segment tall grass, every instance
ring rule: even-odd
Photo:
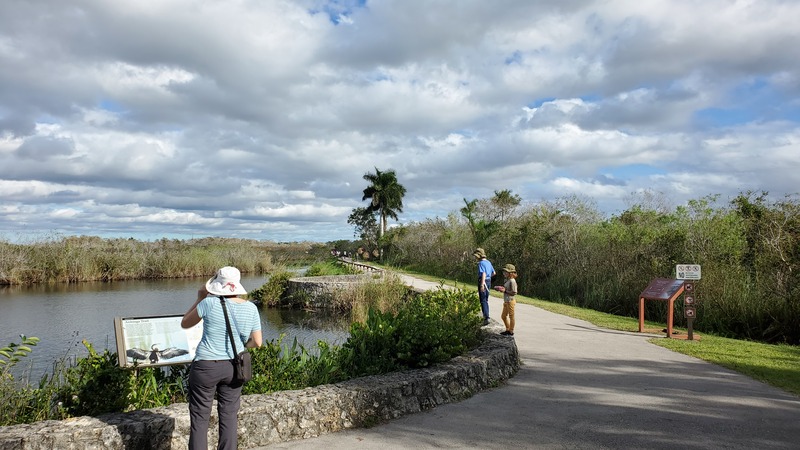
[[[56,237],[25,244],[15,244],[0,241],[0,284],[17,285],[52,282],[111,281],[135,279],[150,279],[207,276],[223,265],[235,265],[244,273],[262,274],[273,271],[276,267],[317,261],[328,252],[325,245],[305,243],[287,244],[224,238],[208,238],[185,241],[163,239],[152,242],[140,241],[132,239],[103,239],[96,237]]]
[[[372,309],[382,312],[395,312],[405,303],[409,295],[408,289],[397,275],[387,274],[382,277],[369,279],[355,284],[352,288],[339,290],[333,294],[332,305],[336,310],[348,312],[353,323],[364,323],[368,316],[368,311]]]

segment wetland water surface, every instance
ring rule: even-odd
[[[87,352],[81,341],[86,338],[99,352],[107,349],[116,353],[114,318],[182,314],[194,303],[197,291],[206,282],[202,279],[141,280],[106,283],[50,284],[27,287],[0,286],[0,348],[12,342],[20,343],[20,333],[42,339],[30,356],[21,360],[14,372],[19,377],[21,369],[30,369],[30,380],[37,383],[42,375],[51,371],[54,362],[74,356],[85,356]],[[278,339],[281,335],[285,335],[283,343],[290,345],[294,338],[309,350],[315,350],[319,340],[336,345],[342,344],[349,335],[349,318],[318,312],[261,308],[262,329],[265,341]],[[242,283],[248,290],[256,289],[266,282],[265,276],[243,276]]]

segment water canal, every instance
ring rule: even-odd
[[[107,349],[116,352],[114,318],[182,314],[193,304],[197,291],[207,279],[140,280],[107,283],[93,282],[70,284],[47,284],[32,286],[0,286],[0,347],[13,342],[20,343],[19,334],[38,337],[42,340],[29,357],[23,359],[13,373],[18,377],[27,371],[30,381],[38,382],[42,375],[51,372],[54,362],[88,354],[81,342],[85,338],[99,351]],[[262,308],[261,315],[264,340],[275,340],[284,335],[284,344],[291,344],[294,338],[308,349],[315,349],[318,339],[336,345],[345,342],[349,333],[349,319],[326,313],[280,309]],[[265,276],[244,276],[241,283],[249,290],[259,287],[266,282]]]

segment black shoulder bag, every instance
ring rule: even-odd
[[[245,347],[242,352],[238,353],[235,341],[231,328],[224,297],[219,297],[221,302],[226,323],[227,333],[231,343],[231,345],[235,355],[232,361],[234,369],[233,381],[241,383],[244,383],[248,381],[252,378],[252,369],[251,356],[249,352]]]

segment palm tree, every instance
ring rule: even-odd
[[[375,173],[366,173],[362,178],[372,184],[363,190],[363,196],[362,201],[370,198],[370,205],[366,208],[368,212],[373,213],[378,212],[380,216],[379,239],[385,234],[387,225],[387,218],[398,219],[397,213],[402,211],[402,199],[406,192],[405,187],[398,183],[394,169],[382,172],[375,167]]]
[[[482,218],[477,218],[478,214],[480,200],[476,199],[469,201],[464,197],[465,206],[460,209],[461,215],[467,220],[469,228],[472,233],[477,246],[483,246],[487,239],[499,229],[500,223],[495,220],[486,220]]]

